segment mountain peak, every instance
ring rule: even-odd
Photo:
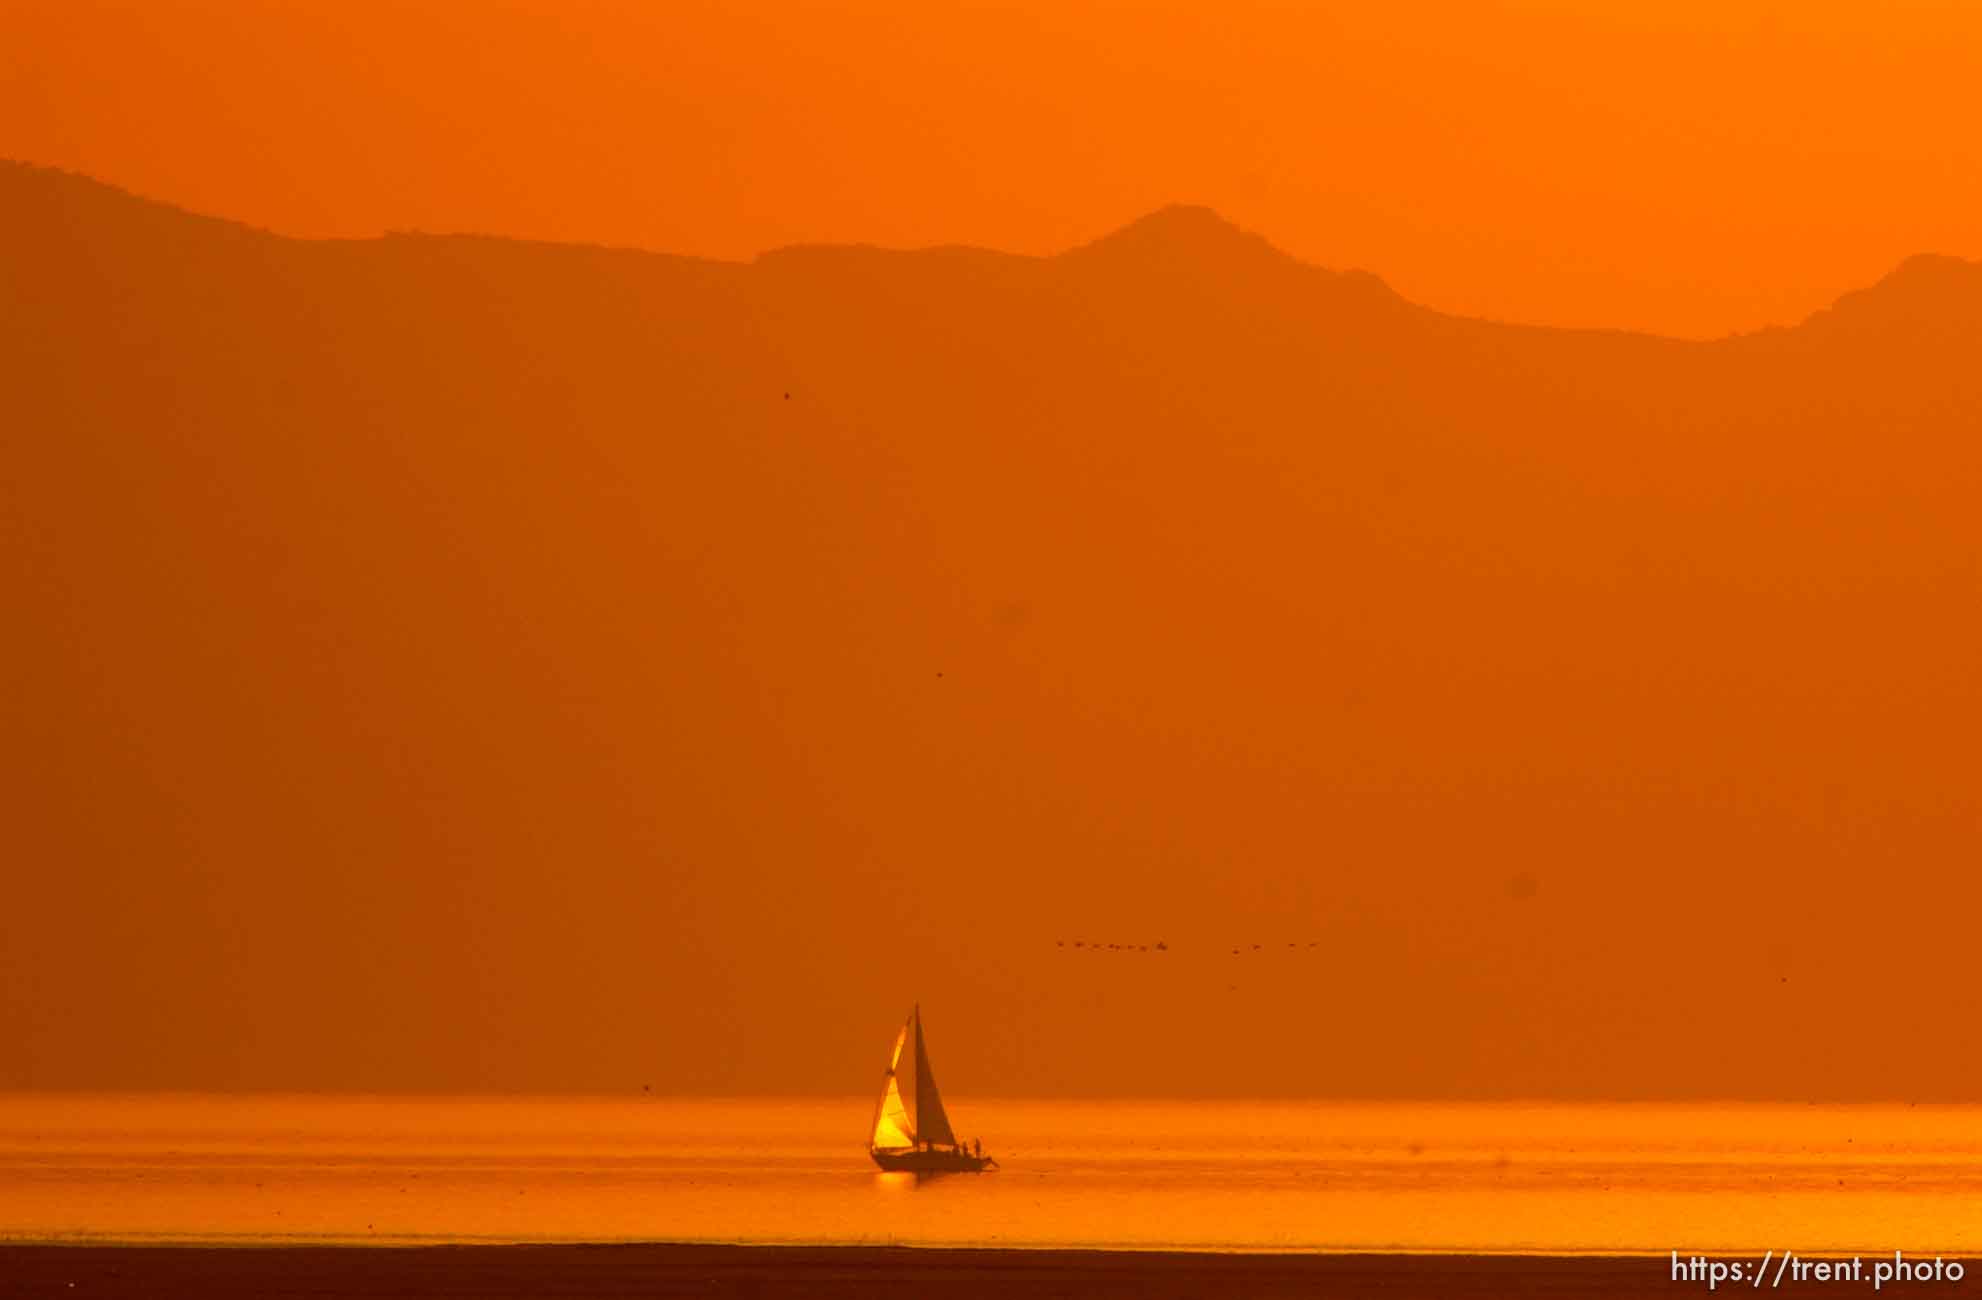
[[[1156,210],[1107,235],[1069,251],[1065,256],[1173,259],[1180,257],[1213,257],[1287,261],[1291,259],[1261,236],[1238,227],[1208,206],[1189,204],[1171,204]]]
[[[1059,255],[1067,262],[1140,278],[1185,279],[1217,284],[1251,283],[1313,283],[1318,280],[1368,300],[1399,304],[1403,301],[1376,275],[1360,270],[1336,271],[1301,261],[1255,233],[1240,227],[1206,205],[1172,204],[1156,210],[1107,235]]]
[[[1860,293],[1909,300],[1928,300],[1970,296],[1982,288],[1982,264],[1951,255],[1922,253],[1909,256],[1884,277]]]
[[[1831,307],[1817,313],[1808,323],[1823,328],[1861,328],[1907,332],[1948,328],[1971,329],[1982,320],[1982,263],[1942,254],[1918,254],[1908,257],[1875,284],[1841,295]]]

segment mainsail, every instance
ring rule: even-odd
[[[918,1007],[913,1009],[897,1038],[891,1057],[877,1110],[870,1146],[876,1150],[897,1151],[914,1149],[919,1145],[955,1146],[955,1138],[930,1069]]]

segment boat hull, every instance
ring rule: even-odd
[[[881,1169],[892,1172],[937,1173],[980,1173],[997,1167],[994,1158],[973,1156],[959,1151],[939,1150],[904,1151],[888,1151],[870,1148],[870,1155]]]

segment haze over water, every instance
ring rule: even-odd
[[[959,1132],[983,1135],[1002,1172],[921,1180],[876,1172],[861,1147],[869,1099],[731,1100],[41,1094],[0,1098],[0,1240],[249,1242],[691,1241],[1330,1251],[1723,1252],[1969,1253],[1982,1247],[1982,1107],[965,1101],[955,1107]]]

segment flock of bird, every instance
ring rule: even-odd
[[[1056,948],[1083,950],[1093,952],[1111,951],[1122,952],[1168,952],[1169,948],[1168,942],[1159,941],[1153,944],[1107,943],[1060,939],[1056,941]],[[1269,951],[1273,946],[1252,942],[1249,946],[1235,946],[1230,949],[1230,954],[1236,956]],[[1319,947],[1319,941],[1311,941],[1304,944],[1297,942],[1288,942],[1284,945],[1286,950],[1311,949]]]

